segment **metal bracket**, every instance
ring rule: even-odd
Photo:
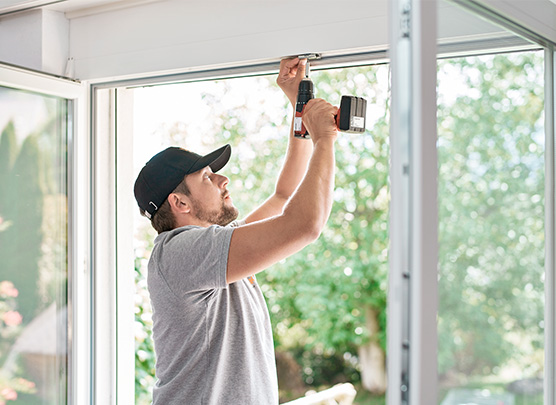
[[[298,55],[296,56],[300,59],[317,60],[322,58],[322,54],[320,53],[309,53],[305,54]]]

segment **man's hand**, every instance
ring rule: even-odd
[[[295,105],[300,81],[304,78],[307,59],[292,58],[294,59],[285,59],[280,62],[280,71],[277,80],[277,85],[281,88],[294,107]]]
[[[335,140],[337,136],[337,127],[335,117],[338,112],[338,108],[334,106],[322,99],[312,99],[307,104],[304,109],[302,118],[305,126],[310,135],[312,141],[315,143],[320,139],[324,138],[328,138]]]

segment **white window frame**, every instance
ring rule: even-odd
[[[555,143],[556,135],[555,126],[556,104],[556,54],[554,45],[550,45],[545,48],[545,170],[545,313],[545,334],[544,401],[545,405],[556,405],[556,350],[555,346],[556,338],[556,206],[555,202],[556,196],[555,180],[556,176],[555,151]]]
[[[132,119],[131,110],[122,110],[123,105],[132,108],[131,103],[123,103],[117,108],[118,98],[125,97],[126,89],[91,86],[93,116],[91,145],[92,163],[91,176],[93,209],[92,214],[92,250],[93,254],[92,301],[92,333],[93,383],[91,404],[131,404],[135,402],[134,369],[134,273],[133,240],[128,236],[133,223],[132,211],[135,207],[133,200],[132,157],[132,132],[128,126]],[[118,166],[117,162],[126,162]]]
[[[392,91],[391,101],[392,109],[390,133],[391,157],[390,249],[389,253],[390,261],[388,307],[388,404],[437,404],[437,338],[436,334],[438,245],[437,216],[437,178],[438,172],[436,142],[436,81],[437,51],[436,18],[437,0],[393,0],[390,4]]]
[[[68,319],[71,323],[68,332],[69,369],[68,376],[68,403],[88,403],[90,390],[90,330],[90,301],[88,293],[90,289],[89,224],[90,213],[89,188],[89,159],[87,103],[87,87],[81,83],[28,70],[13,66],[0,64],[0,86],[63,98],[71,101],[73,108],[67,113],[72,117],[68,131],[68,268],[69,275],[68,292]]]

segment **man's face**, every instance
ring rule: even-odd
[[[203,169],[187,176],[186,181],[191,193],[188,197],[191,208],[191,214],[199,220],[209,224],[214,224],[222,226],[227,225],[238,217],[238,209],[234,206],[229,192],[226,188],[229,181],[227,177],[214,173],[208,166]]]

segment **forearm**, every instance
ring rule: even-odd
[[[282,213],[285,205],[295,191],[301,181],[307,170],[308,163],[313,149],[312,142],[302,139],[298,139],[293,136],[293,119],[292,124],[285,160],[277,181],[275,191],[264,203],[248,215],[245,219],[248,224],[278,215]]]
[[[293,134],[293,120],[290,128],[290,132],[287,150],[285,160],[277,181],[275,195],[284,200],[289,199],[303,178],[307,170],[308,164],[313,148],[312,142],[304,139],[295,138]]]
[[[337,108],[320,99],[310,101],[304,114],[314,147],[305,176],[281,213],[265,220],[256,220],[263,212],[268,213],[270,209],[259,210],[252,215],[253,222],[237,228],[232,236],[228,258],[227,273],[227,282],[231,283],[258,272],[300,250],[318,238],[328,219],[332,208],[334,187],[335,160],[334,145],[337,134],[336,126],[333,117],[337,112]]]
[[[319,234],[326,223],[330,214],[333,201],[335,163],[334,140],[329,138],[324,138],[316,142],[306,175],[295,193],[291,198],[285,208],[283,215],[293,222],[302,227],[306,227],[312,230],[315,236]]]
[[[263,270],[283,259],[299,251],[318,238],[330,214],[333,198],[334,170],[334,140],[330,138],[316,142],[307,173],[305,177],[281,214],[265,220],[256,221],[236,228],[232,236],[228,257],[226,279],[228,283],[232,283]]]

